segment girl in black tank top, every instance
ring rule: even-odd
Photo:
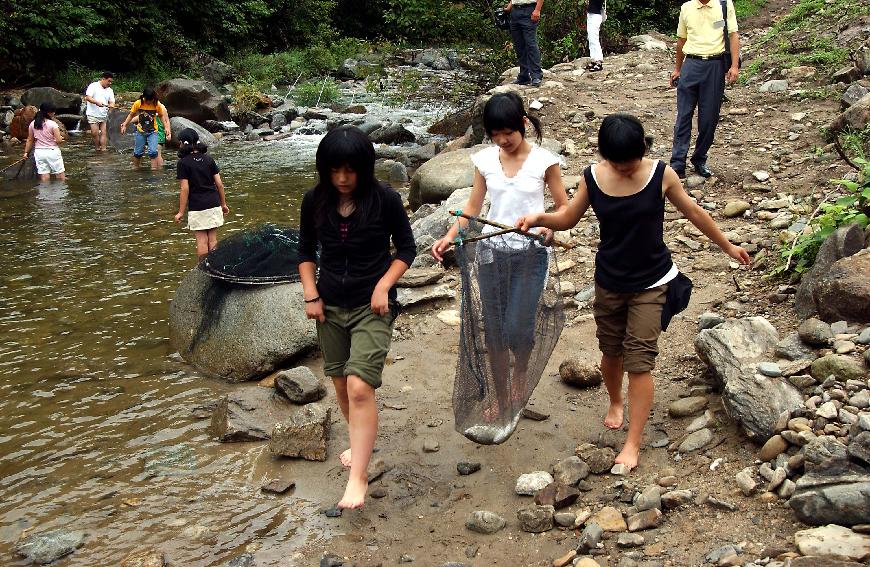
[[[615,460],[630,470],[637,465],[642,435],[653,400],[653,382],[651,374],[657,353],[658,336],[672,315],[687,306],[691,282],[676,270],[663,238],[664,202],[665,197],[691,222],[726,253],[744,265],[750,261],[747,251],[728,242],[711,217],[685,191],[675,171],[663,163],[645,158],[649,144],[642,125],[633,115],[615,114],[605,118],[599,130],[598,145],[603,161],[586,169],[574,197],[566,209],[558,212],[527,215],[518,219],[516,225],[525,231],[541,225],[558,231],[573,228],[591,205],[600,223],[601,241],[596,255],[594,312],[600,349],[602,353],[601,369],[611,402],[603,425],[614,430],[623,426],[623,405],[622,384],[624,371],[629,374],[628,403],[630,415],[628,434],[622,450]]]

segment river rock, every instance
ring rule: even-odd
[[[469,530],[483,534],[493,534],[504,528],[506,524],[506,520],[494,512],[479,510],[471,513],[466,520],[465,525]]]
[[[596,549],[604,533],[603,528],[598,523],[591,519],[586,525],[579,539],[577,550],[578,552],[585,553],[593,549]]]
[[[643,511],[653,509],[661,509],[661,487],[654,485],[650,485],[645,488],[637,497],[634,502],[635,508],[639,511]]]
[[[841,559],[862,561],[870,556],[870,536],[857,533],[848,528],[838,525],[831,524],[821,527],[798,531],[794,534],[795,544],[801,553],[807,555],[831,556]]]
[[[595,523],[599,525],[603,531],[610,532],[623,532],[627,530],[627,525],[621,513],[615,507],[607,506],[601,509],[590,518],[589,523]]]
[[[674,509],[689,503],[691,502],[694,496],[691,490],[684,489],[682,490],[674,490],[662,494],[661,498],[662,504],[665,509]]]
[[[443,299],[453,299],[456,295],[456,291],[450,286],[446,284],[440,284],[415,288],[400,288],[397,292],[397,300],[398,304],[404,307],[420,304]]]
[[[404,288],[421,287],[434,284],[443,278],[445,271],[441,266],[429,268],[411,268],[406,271],[397,283],[397,287],[406,287]]]
[[[848,445],[848,453],[852,458],[862,462],[866,465],[870,465],[870,432],[866,431],[863,431],[853,438]]]
[[[832,265],[840,259],[854,255],[864,247],[864,237],[863,230],[857,223],[846,227],[841,227],[828,236],[819,248],[812,268],[803,274],[795,298],[795,309],[799,317],[805,319],[815,313],[820,306],[817,289],[821,280],[829,271]],[[870,95],[864,99],[870,102]],[[840,319],[829,319],[825,320],[835,321]]]
[[[794,332],[788,335],[776,344],[774,352],[777,357],[792,361],[801,360],[812,360],[816,358],[815,352],[804,344],[798,333]]]
[[[517,513],[517,517],[520,523],[520,526],[523,531],[531,533],[541,533],[549,530],[553,528],[553,518],[555,510],[552,506],[544,506],[537,505],[521,508]]]
[[[553,482],[542,489],[536,494],[534,500],[537,505],[549,505],[554,507],[554,509],[561,509],[571,505],[579,498],[580,492],[576,488],[555,482]]]
[[[21,97],[21,103],[26,106],[33,106],[38,109],[42,103],[49,102],[55,106],[57,113],[64,114],[79,114],[81,111],[81,106],[82,98],[80,94],[60,91],[51,87],[35,87],[25,91]]]
[[[327,395],[326,388],[322,381],[307,367],[302,366],[279,372],[276,377],[275,383],[276,389],[286,396],[291,401],[298,404],[305,404],[318,401]]]
[[[645,544],[645,538],[639,534],[631,533],[620,533],[617,538],[616,546],[620,548],[627,548],[640,547]]]
[[[417,245],[417,254],[429,254],[429,250],[434,241],[444,236],[456,219],[450,212],[460,209],[465,205],[471,193],[471,187],[457,190],[447,197],[445,201],[436,207],[427,204],[422,207],[432,207],[432,212],[411,220],[412,231]],[[480,215],[485,216],[489,209],[488,201],[485,201]],[[416,211],[412,217],[417,217]]]
[[[594,449],[583,455],[583,458],[588,465],[590,470],[594,474],[603,474],[610,471],[615,462],[616,454],[612,448],[608,447]]]
[[[802,522],[812,525],[821,525],[833,523],[846,526],[870,523],[870,473],[857,465],[840,460],[833,460],[808,470],[796,483],[796,489],[788,503]]]
[[[790,445],[781,435],[774,435],[766,441],[759,452],[758,457],[762,462],[766,462],[774,460],[779,455],[785,452]]]
[[[374,144],[384,143],[383,144],[395,145],[415,142],[416,138],[414,134],[406,129],[402,124],[388,124],[370,133],[369,137]]]
[[[306,460],[317,461],[325,461],[327,457],[327,446],[330,430],[331,408],[321,404],[312,403],[299,408],[287,418],[275,424],[269,445],[269,449],[272,454],[289,457],[300,457]]]
[[[678,448],[678,452],[685,453],[692,452],[703,448],[709,444],[713,439],[713,435],[712,431],[706,428],[704,428],[688,435],[680,444]]]
[[[764,93],[768,93],[785,92],[788,88],[788,84],[787,80],[777,79],[769,80],[765,82],[759,87],[759,91]]]
[[[9,135],[24,142],[28,137],[29,125],[34,119],[38,109],[33,106],[26,106],[16,110],[9,127]]]
[[[641,34],[629,38],[629,41],[638,49],[642,51],[667,51],[667,44],[660,39],[648,34]]]
[[[218,143],[218,139],[210,132],[205,128],[186,118],[179,116],[173,116],[169,119],[172,130],[172,138],[167,141],[167,146],[174,148],[179,147],[178,136],[186,129],[191,129],[197,132],[200,142],[211,148]]]
[[[848,87],[841,97],[841,108],[846,109],[857,103],[863,97],[870,93],[870,89],[860,84],[856,83]]]
[[[726,319],[722,316],[717,313],[711,312],[705,312],[700,315],[698,320],[699,330],[707,329],[711,329],[724,322]]]
[[[219,567],[254,567],[254,556],[250,553],[243,553],[242,555],[238,556],[227,562],[220,565]]]
[[[751,468],[746,468],[736,474],[735,479],[738,487],[745,496],[751,496],[755,491],[757,487],[757,482],[756,482]]]
[[[270,388],[247,387],[231,393],[218,400],[217,406],[212,415],[210,432],[219,442],[236,442],[269,440],[276,423],[289,417],[294,411],[296,407]]]
[[[147,549],[130,552],[125,558],[121,560],[121,567],[164,567],[165,563],[165,557],[163,552],[155,549]]]
[[[563,361],[559,367],[559,374],[563,383],[573,386],[581,388],[595,387],[601,384],[603,379],[600,369],[597,364],[587,362],[577,359],[570,358]]]
[[[454,191],[471,186],[473,182],[474,166],[470,156],[489,146],[473,146],[475,147],[461,149],[439,154],[418,168],[412,177],[409,190],[409,200],[411,207],[415,209],[424,203],[439,203],[449,197]]]
[[[870,276],[870,249],[865,249],[853,255],[838,260],[831,265],[830,269],[820,276],[814,291],[814,296],[817,308],[821,318],[827,321],[845,320],[863,323],[870,323]]]
[[[19,556],[25,558],[29,563],[45,565],[72,553],[83,545],[85,537],[84,532],[72,531],[61,528],[31,534],[15,544],[15,553]]]
[[[537,472],[528,473],[520,475],[516,482],[515,491],[517,495],[524,495],[533,496],[539,491],[549,484],[553,482],[553,478],[548,472],[542,471],[535,471]]]
[[[740,200],[736,200],[727,203],[723,210],[723,215],[729,218],[737,217],[743,215],[743,213],[751,208],[751,206],[748,202]]]
[[[849,380],[860,380],[865,378],[865,372],[860,362],[844,355],[830,354],[814,360],[810,368],[810,373],[817,381],[822,382],[830,375],[834,375],[836,379],[842,382]]]
[[[829,345],[833,339],[833,333],[830,326],[827,323],[816,318],[809,318],[802,322],[798,328],[798,337],[806,344],[813,347],[825,347]]]
[[[587,478],[590,472],[590,468],[588,464],[576,456],[573,456],[558,462],[554,467],[554,472],[553,477],[555,482],[570,486],[574,486],[581,480]]]
[[[176,78],[159,83],[155,90],[162,103],[170,110],[174,116],[181,116],[199,124],[207,120],[227,121],[231,119],[228,105],[224,98],[211,83],[207,81]]]
[[[695,349],[702,360],[711,368],[719,386],[724,386],[732,376],[736,376],[742,373],[742,366],[763,360],[764,354],[778,342],[778,335],[774,327],[763,317],[752,317],[743,319],[730,319],[711,329],[702,329],[695,339]]]
[[[662,518],[662,514],[660,510],[655,508],[640,512],[629,517],[627,521],[627,528],[629,532],[635,532],[655,527],[661,524]]]
[[[212,61],[200,67],[199,72],[205,80],[215,85],[223,85],[231,82],[235,77],[237,73],[233,67],[217,59],[213,59]]]
[[[708,406],[708,401],[706,397],[702,396],[690,396],[692,397],[681,398],[674,401],[669,405],[669,413],[671,417],[679,418],[695,416],[703,411]]]
[[[265,286],[237,286],[213,279],[200,270],[194,268],[181,282],[169,309],[170,339],[173,348],[187,361],[206,374],[234,382],[256,379],[281,367],[318,344],[314,322],[307,319],[301,307],[303,297],[301,283]]]
[[[427,131],[432,134],[436,134],[446,136],[450,138],[456,138],[465,134],[471,123],[471,108],[467,108],[448,115],[432,124]]]

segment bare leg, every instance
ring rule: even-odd
[[[333,382],[339,407],[347,423],[349,423],[349,403],[347,391],[347,377],[332,377]],[[352,453],[350,447],[340,454],[339,459],[342,465],[349,468],[352,462]]]
[[[217,245],[216,229],[209,229],[207,232],[207,236],[208,248],[209,252],[215,249]]]
[[[350,470],[348,482],[344,495],[338,503],[338,507],[350,509],[358,508],[363,506],[368,485],[367,470],[373,449],[378,427],[378,419],[374,388],[358,376],[350,375],[347,379],[347,388],[349,407],[349,423],[348,428],[353,459]]]
[[[158,154],[157,159],[158,167],[162,169],[164,165],[164,160],[162,156],[162,150],[163,149],[158,146]]]
[[[150,162],[151,170],[158,170],[159,168],[159,155],[158,153],[158,157],[152,158],[151,157]]]
[[[91,133],[95,149],[98,151],[101,149],[100,144],[100,124],[89,124],[89,128]]]
[[[196,230],[194,232],[196,239],[196,243],[198,259],[202,260],[201,259],[208,254],[208,231],[204,230]]]
[[[623,360],[621,356],[617,357],[606,355],[602,355],[601,366],[602,375],[608,392],[610,402],[607,414],[604,421],[604,425],[608,428],[613,429],[621,429],[624,417],[622,389],[623,373]]]
[[[98,125],[100,134],[99,137],[100,142],[98,150],[102,151],[107,151],[107,128],[108,122],[103,122]]]
[[[61,172],[61,173],[56,174],[56,179],[59,181],[65,181],[65,172]]]
[[[38,176],[40,181],[50,181],[50,174],[39,174]]]
[[[641,441],[644,428],[649,416],[654,397],[654,383],[650,371],[641,373],[629,373],[629,384],[628,391],[630,423],[625,443],[615,462],[624,464],[630,469],[636,468],[638,461]]]
[[[134,169],[138,169],[140,166],[141,162],[141,158],[137,157],[134,156],[132,159]]]

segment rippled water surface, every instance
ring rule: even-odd
[[[69,182],[0,183],[0,526],[0,565],[24,565],[12,555],[12,546],[24,531],[62,527],[88,532],[84,547],[62,561],[64,565],[116,565],[129,550],[152,544],[167,552],[174,566],[217,566],[247,550],[256,552],[257,565],[286,565],[287,553],[299,545],[326,535],[313,504],[301,498],[278,500],[259,493],[261,479],[281,472],[262,444],[217,445],[208,438],[206,421],[191,417],[191,408],[217,397],[228,386],[200,376],[170,355],[167,318],[169,302],[178,283],[195,262],[194,236],[172,221],[178,203],[173,157],[169,154],[165,171],[130,170],[129,157],[112,152],[97,156],[80,137],[63,148]],[[212,149],[225,181],[231,214],[219,237],[266,222],[296,225],[301,194],[313,183],[312,164],[317,137],[296,137],[278,142],[228,144]],[[18,156],[0,155],[0,166],[13,162]]]

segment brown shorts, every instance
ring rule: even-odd
[[[658,353],[657,343],[661,330],[661,312],[666,299],[667,284],[634,293],[617,293],[606,290],[596,283],[593,311],[597,327],[596,334],[599,341],[599,348],[603,354],[616,357],[623,356],[623,370],[632,373],[650,372],[655,367],[655,359]]]

